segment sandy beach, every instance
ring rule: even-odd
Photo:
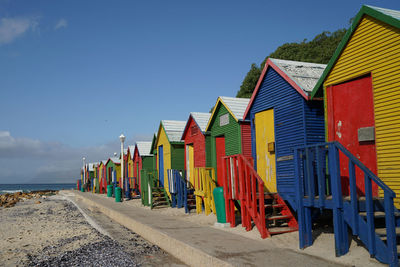
[[[333,230],[331,219],[327,221],[319,221],[315,228],[313,233],[314,237],[314,245],[303,250],[299,249],[298,232],[294,232],[272,236],[263,240],[255,226],[251,231],[246,231],[239,223],[235,228],[227,227],[217,227],[214,225],[217,220],[216,215],[212,213],[208,216],[204,214],[196,214],[193,209],[190,214],[186,214],[184,209],[171,208],[161,209],[151,209],[142,205],[140,199],[133,200],[124,202],[123,205],[128,205],[147,210],[150,212],[155,212],[172,217],[177,220],[187,221],[209,227],[214,228],[247,238],[257,240],[267,245],[282,249],[289,249],[297,253],[307,254],[311,257],[315,257],[322,258],[330,262],[348,266],[385,266],[385,265],[370,257],[368,251],[362,243],[354,237],[349,237],[350,246],[348,254],[340,257],[335,257],[335,246]],[[99,196],[106,198],[105,194]],[[237,222],[241,218],[237,216]]]
[[[20,201],[13,207],[0,209],[0,266],[137,266],[146,265],[183,266],[183,264],[154,245],[146,241],[136,234],[110,220],[106,216],[84,208],[80,208],[102,233],[101,233],[91,225],[74,204],[66,200],[61,195],[54,195]]]
[[[12,207],[6,208],[0,206],[0,266],[186,266],[181,261],[166,253],[157,246],[152,244],[130,230],[113,221],[94,207],[88,206],[78,197],[68,197],[68,195],[74,196],[73,191],[62,191],[54,196],[38,195],[30,199],[23,198]],[[262,240],[256,228],[247,233],[239,224],[236,228],[217,228],[217,229],[259,241],[277,248],[289,249],[297,253],[302,253],[317,257],[340,264],[354,266],[383,266],[374,259],[370,258],[366,249],[357,242],[352,240],[349,254],[339,258],[334,256],[334,243],[332,229],[321,229],[315,238],[315,246],[302,250],[298,249],[298,232],[279,235]],[[213,213],[209,215],[201,214],[185,214],[184,209],[177,209],[171,208],[152,210],[148,207],[142,206],[140,198],[120,203],[124,205],[146,210],[151,213],[155,212],[179,221],[186,221],[200,225],[215,228],[216,217]],[[104,195],[97,195],[102,198],[108,198]]]

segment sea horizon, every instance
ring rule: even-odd
[[[27,193],[28,192],[42,190],[55,190],[72,189],[76,188],[76,183],[17,183],[15,184],[0,184],[0,195],[3,194],[10,193],[23,192]]]
[[[47,184],[45,185],[50,184],[75,184],[75,182],[63,183],[46,183],[40,182],[42,183],[0,183],[0,185],[13,185],[28,184],[33,184],[37,185],[42,184]]]

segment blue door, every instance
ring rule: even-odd
[[[159,146],[158,156],[159,160],[159,183],[160,187],[164,187],[164,169],[163,152],[163,146]]]

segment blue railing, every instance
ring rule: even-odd
[[[336,141],[327,143],[317,144],[294,148],[295,174],[297,178],[297,197],[300,249],[312,245],[312,233],[311,208],[327,208],[333,210],[333,215],[335,235],[336,256],[345,255],[348,251],[348,243],[347,224],[351,227],[353,234],[358,235],[367,247],[371,255],[384,262],[394,266],[398,264],[395,227],[394,206],[393,200],[397,195],[359,160],[355,157],[342,145]],[[380,188],[384,195],[384,207],[387,240],[385,244],[375,232],[374,217],[374,207],[373,184]],[[345,200],[342,191],[342,179],[340,171],[340,153],[348,159],[349,193],[350,200]],[[366,221],[360,214],[359,197],[365,197]],[[356,180],[364,178],[364,188],[358,190]],[[364,177],[356,177],[356,167],[360,169]]]
[[[184,206],[185,210],[185,214],[190,212],[189,208],[188,199],[188,191],[194,189],[189,189],[190,185],[188,181],[186,179],[185,171],[182,170],[171,169],[167,170],[169,186],[169,191],[171,195],[171,207],[183,208]]]

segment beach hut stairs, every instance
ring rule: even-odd
[[[158,209],[172,206],[166,191],[165,188],[159,185],[159,181],[157,177],[158,170],[141,169],[141,190],[142,194],[141,195],[142,203],[144,206],[148,206],[152,209]]]
[[[215,215],[216,213],[215,202],[213,192],[217,185],[215,178],[215,172],[214,168],[210,167],[198,167],[194,169],[194,178],[195,182],[194,187],[195,189],[194,194],[196,198],[196,211],[199,215],[202,211],[204,206],[205,215],[209,215],[212,211]]]
[[[349,250],[348,229],[351,229],[352,234],[358,237],[366,247],[372,257],[391,266],[398,266],[398,252],[400,240],[400,213],[394,205],[395,192],[390,188],[339,142],[335,141],[315,145],[296,148],[294,153],[295,169],[297,180],[297,193],[299,233],[300,248],[311,246],[313,242],[312,233],[312,210],[332,210],[335,241],[336,257],[346,254]],[[343,193],[342,184],[341,163],[347,164],[349,172],[349,195]],[[360,188],[357,184],[358,175],[356,169],[361,170],[364,181],[364,188]],[[383,197],[373,196],[373,186],[377,186],[382,193]]]
[[[194,187],[186,177],[186,172],[183,170],[168,169],[168,176],[169,190],[171,197],[171,207],[175,208],[185,208],[185,213],[190,213],[190,211],[196,209],[196,197],[194,193]]]
[[[152,195],[151,209],[156,209],[170,207],[171,205],[170,199],[169,198],[164,187],[152,187],[151,193]]]
[[[264,182],[257,173],[253,166],[252,160],[241,154],[229,156],[223,157],[223,175],[224,179],[223,184],[227,220],[233,228],[236,226],[235,215],[235,210],[240,202],[241,224],[249,232],[252,228],[252,220],[260,233],[262,238],[266,238],[272,235],[298,231],[298,224],[291,210],[284,200],[280,197],[278,193],[272,193],[267,190]]]

